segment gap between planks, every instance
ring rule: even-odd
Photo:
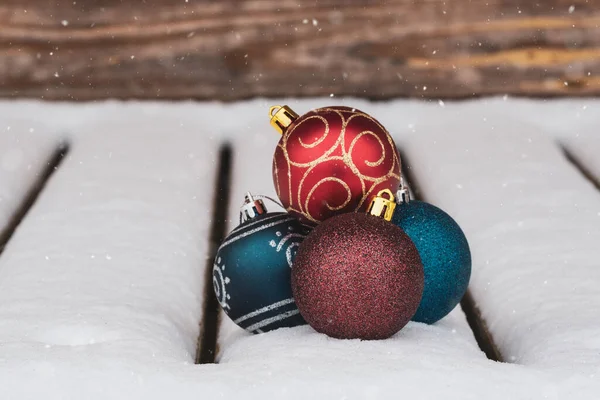
[[[597,178],[595,176],[576,156],[563,145],[559,144],[560,149],[561,148],[564,155],[567,160],[580,172],[582,176],[595,186],[596,189],[600,191],[600,180]]]
[[[493,337],[489,331],[486,323],[469,290],[468,289],[460,303],[460,305],[465,315],[470,328],[480,349],[484,352],[488,359],[500,362],[504,362],[503,358],[494,341]],[[419,187],[418,183],[413,174],[405,153],[401,153],[402,167],[402,173],[406,180],[411,190],[413,195],[416,200],[427,201],[426,197]]]
[[[226,222],[231,190],[232,158],[232,148],[230,144],[224,144],[220,150],[218,160],[215,194],[213,200],[213,208],[209,242],[209,249],[205,269],[205,297],[203,318],[201,324],[201,332],[198,339],[195,363],[200,364],[214,363],[217,347],[220,307],[213,290],[212,277],[213,263],[218,249],[225,237],[227,228]]]
[[[6,227],[0,233],[0,255],[3,253],[4,249],[16,230],[38,198],[51,177],[58,168],[69,151],[70,147],[68,142],[62,142],[53,152],[47,162],[45,167],[28,191],[20,205],[10,219]]]

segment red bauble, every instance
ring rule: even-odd
[[[392,336],[408,323],[418,308],[424,288],[424,275],[423,268],[417,249],[409,237],[397,226],[380,218],[368,214],[350,213],[328,219],[313,230],[299,247],[292,270],[292,288],[296,303],[303,317],[315,330],[336,338],[351,339],[383,339]]]
[[[381,189],[389,189],[394,193],[398,190],[400,179],[400,158],[393,139],[380,123],[364,112],[349,107],[329,107],[316,109],[298,118],[288,107],[283,107],[273,116],[272,124],[284,132],[273,157],[273,177],[276,191],[282,203],[289,212],[305,223],[316,224],[334,215],[356,211],[364,211],[372,199]],[[291,119],[284,116],[285,120],[283,124],[274,124],[273,120],[277,119],[285,108],[292,113]]]

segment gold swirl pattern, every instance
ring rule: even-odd
[[[401,176],[399,155],[394,142],[390,135],[380,123],[366,113],[346,107],[328,107],[314,110],[297,119],[283,135],[276,149],[273,161],[273,177],[277,194],[288,212],[300,217],[303,222],[317,223],[336,214],[366,209],[371,199],[382,189],[388,189],[395,193],[398,188]]]
[[[380,138],[373,132],[369,131],[365,131],[356,136],[352,141],[349,150],[349,154],[351,155],[353,150],[356,143],[362,136],[367,135],[372,135],[379,143],[382,149],[384,145]],[[375,167],[381,165],[385,158],[385,151],[382,151],[380,157],[377,161],[372,162],[365,160],[365,164],[371,167]],[[353,159],[350,157],[350,161]]]
[[[305,209],[308,209],[308,201],[311,199],[314,192],[320,185],[326,182],[334,182],[338,183],[345,189],[347,193],[347,197],[345,201],[341,205],[337,206],[333,206],[329,204],[327,200],[324,200],[324,204],[329,210],[336,211],[343,209],[344,207],[348,205],[352,198],[351,188],[342,180],[338,178],[328,177],[329,178],[324,178],[320,180],[317,184],[313,186],[306,198]]]
[[[308,144],[306,144],[303,142],[301,137],[298,139],[300,144],[305,148],[312,148],[318,146],[326,137],[329,133],[329,125],[326,119],[320,116],[312,116],[308,118],[304,121],[314,118],[321,120],[325,125],[325,130],[322,137],[318,139],[312,143]]]

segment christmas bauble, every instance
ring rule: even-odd
[[[334,215],[356,211],[365,211],[370,202],[380,190],[388,189],[394,192],[398,189],[400,177],[400,159],[395,143],[384,127],[371,116],[357,109],[336,106],[317,109],[309,112],[299,117],[286,106],[271,108],[271,123],[282,135],[273,158],[273,178],[277,194],[288,212],[296,216],[305,223],[316,224]]]
[[[323,222],[310,233],[299,248],[292,272],[292,286],[297,305],[303,317],[317,331],[336,338],[351,339],[356,338],[369,340],[388,338],[400,330],[413,316],[420,302],[423,289],[423,268],[416,248],[408,236],[395,225],[379,217],[362,213],[349,213],[333,217]]]
[[[249,197],[243,212],[245,221],[230,233],[218,249],[213,268],[213,285],[216,296],[224,312],[239,326],[253,333],[260,333],[283,327],[289,327],[305,324],[292,297],[290,273],[297,248],[309,231],[307,227],[303,226],[297,219],[284,212],[267,213],[262,202]]]
[[[395,210],[392,222],[404,230],[414,243],[420,255],[424,269],[425,283],[423,295],[421,302],[413,320],[431,324],[446,316],[460,301],[467,289],[471,271],[471,256],[467,239],[458,224],[445,212],[429,203],[413,200],[398,205]]]

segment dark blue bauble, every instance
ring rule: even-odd
[[[292,327],[306,323],[299,313],[292,296],[291,281],[292,261],[299,245],[310,230],[293,217],[286,213],[266,213],[246,221],[231,232],[218,249],[213,268],[213,285],[216,296],[224,312],[239,326],[253,333],[260,333],[283,327]]]
[[[471,255],[467,239],[458,224],[446,212],[428,203],[414,200],[407,203],[398,204],[393,215],[392,222],[404,230],[414,243],[420,255],[424,269],[425,282],[423,295],[418,309],[412,320],[432,324],[444,317],[459,303],[467,289],[471,272]]]

